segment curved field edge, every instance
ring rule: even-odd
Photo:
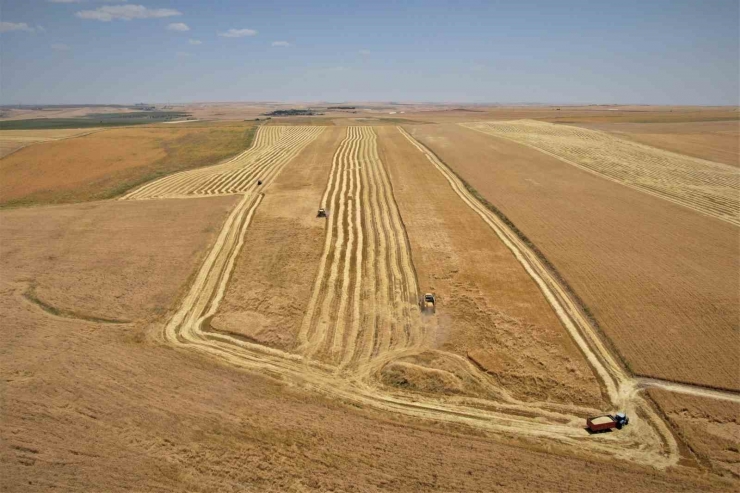
[[[229,160],[252,147],[257,127],[253,125],[235,125],[231,126],[202,126],[191,128],[177,126],[113,129],[57,141],[45,142],[26,147],[0,160],[0,209],[6,209],[39,205],[76,203],[117,198],[147,183],[180,171],[205,167]]]

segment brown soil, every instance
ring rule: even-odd
[[[394,127],[379,127],[378,131],[381,158],[386,164],[391,175],[394,191],[409,239],[421,292],[435,292],[438,301],[436,315],[428,318],[433,347],[468,357],[495,377],[502,386],[519,398],[560,401],[600,407],[599,385],[589,366],[562,326],[536,284],[509,250],[494,233],[454,192],[445,179],[424,156]]]
[[[725,121],[723,122],[692,122],[670,123],[626,123],[580,124],[580,126],[614,133],[621,137],[663,149],[734,166],[740,166],[740,121]]]
[[[703,464],[714,468],[715,472],[728,477],[740,478],[740,403],[690,396],[657,389],[650,389],[649,394],[681,438],[687,443],[692,453],[696,454]]]
[[[325,188],[334,152],[345,135],[346,130],[328,128],[283,170],[274,182],[265,192],[265,196],[253,220],[219,311],[211,321],[212,328],[245,336],[262,344],[287,350],[293,348],[311,292],[323,246],[325,220],[316,217],[322,194]]]
[[[238,153],[251,144],[252,127],[246,124],[227,126],[162,126],[139,128],[112,129],[78,138],[37,144],[18,151],[0,161],[0,205],[24,205],[40,203],[68,203],[113,197],[145,181],[180,170],[212,164]]]
[[[668,379],[734,389],[739,389],[740,342],[737,323],[740,316],[738,298],[739,240],[736,227],[592,175],[532,149],[454,125],[407,126],[409,132],[428,146],[503,213],[539,248],[585,303],[602,329],[613,342],[622,358],[634,373]]]

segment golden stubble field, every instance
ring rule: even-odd
[[[526,245],[518,245],[475,199],[422,145],[396,126],[333,128],[276,125],[259,130],[253,148],[217,166],[171,175],[130,191],[121,201],[0,212],[14,279],[3,291],[0,305],[18,329],[3,352],[10,355],[8,422],[1,456],[11,489],[30,480],[38,489],[63,487],[115,489],[135,478],[141,490],[180,489],[222,490],[236,485],[269,491],[419,489],[482,491],[568,488],[583,491],[605,490],[616,481],[633,491],[732,489],[724,466],[701,478],[715,460],[728,461],[727,455],[696,459],[683,445],[700,439],[680,433],[686,426],[675,420],[664,423],[641,396],[640,383],[611,361],[608,349],[567,306]],[[634,424],[618,433],[590,437],[581,427],[586,414],[626,407]],[[416,301],[427,289],[439,294],[436,314],[421,316]],[[328,218],[316,218],[319,206],[328,210]],[[24,229],[49,223],[28,236]],[[180,243],[159,245],[175,235]],[[183,255],[168,256],[174,247]]]
[[[639,374],[733,389],[739,388],[737,323],[738,317],[738,244],[737,227],[629,188],[614,184],[557,159],[524,146],[455,125],[410,127],[409,131],[432,149],[476,189],[507,216],[541,251],[584,302],[632,371]]]

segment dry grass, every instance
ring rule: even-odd
[[[539,150],[579,167],[620,183],[688,207],[708,215],[722,219],[740,226],[740,171],[725,165],[689,157],[620,139],[603,132],[562,125],[558,126],[531,120],[506,122],[488,122],[465,124],[469,128],[514,141]]]
[[[406,127],[409,132],[428,146],[481,194],[498,208],[534,243],[581,299],[630,369],[637,374],[733,389],[740,389],[740,378],[737,372],[740,361],[738,282],[737,273],[740,268],[739,241],[736,227],[629,188],[620,186],[532,149],[455,125]]]
[[[0,206],[19,206],[48,203],[66,203],[104,199],[114,197],[146,181],[181,170],[213,164],[238,153],[251,145],[253,126],[245,124],[212,127],[205,124],[184,126],[171,125],[107,130],[78,138],[38,144],[21,150],[0,161]]]

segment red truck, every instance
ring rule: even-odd
[[[603,432],[615,428],[619,429],[629,424],[629,419],[625,413],[618,413],[614,415],[603,415],[589,418],[586,420],[587,428],[591,433]]]

